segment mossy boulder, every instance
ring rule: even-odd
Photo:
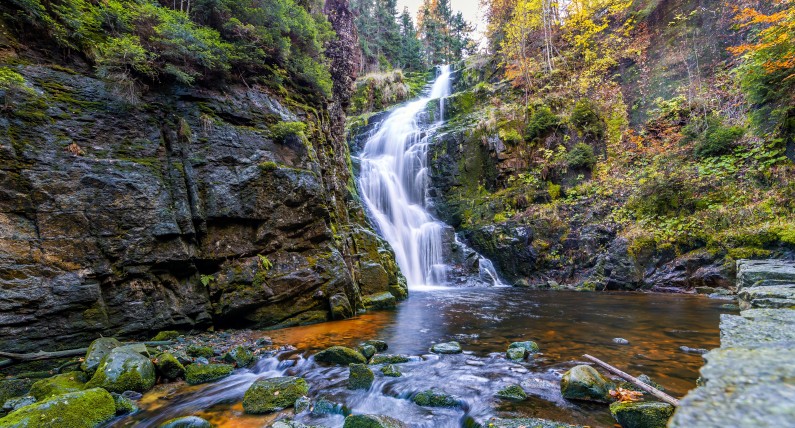
[[[311,412],[314,416],[331,415],[337,414],[346,416],[350,414],[350,410],[343,405],[336,402],[332,401],[325,397],[319,397],[314,401],[312,405]]]
[[[435,344],[430,348],[431,352],[441,354],[457,354],[463,352],[461,345],[455,341],[450,342]]]
[[[186,367],[185,372],[185,379],[189,385],[193,385],[214,382],[228,376],[233,372],[234,368],[232,365],[224,364],[191,364]]]
[[[390,417],[379,415],[351,415],[345,418],[343,428],[408,428],[408,425],[396,419]]]
[[[527,350],[523,348],[509,348],[506,352],[506,358],[512,361],[523,361],[528,354]]]
[[[361,389],[369,389],[374,381],[374,374],[368,366],[364,364],[350,364],[349,367],[348,389],[356,390]]]
[[[4,403],[9,399],[27,395],[35,381],[31,379],[4,379],[0,381],[0,403]]]
[[[405,355],[391,354],[375,354],[370,360],[370,365],[387,364],[397,364],[406,363],[410,361],[410,357]]]
[[[363,344],[365,345],[360,345],[356,350],[366,358],[369,360],[371,358],[375,355],[377,351],[375,347],[369,345]]]
[[[578,365],[566,372],[562,378],[560,386],[563,397],[567,399],[589,401],[602,402],[606,403],[612,401],[608,392],[616,386],[605,378],[592,367],[587,365]]]
[[[195,416],[187,416],[183,417],[180,417],[169,420],[158,426],[158,428],[212,428],[212,425],[206,420],[202,418]]]
[[[208,358],[206,359],[212,358],[215,354],[214,349],[208,346],[202,346],[192,345],[187,347],[186,352],[187,355],[196,358]]]
[[[177,331],[170,330],[168,331],[161,331],[156,334],[152,339],[154,341],[170,341],[178,338],[181,334]]]
[[[296,377],[280,377],[278,378],[265,379],[256,381],[245,393],[243,401],[243,407],[246,413],[251,414],[262,414],[275,412],[294,405],[295,401],[308,393],[309,389],[308,385],[304,379]]]
[[[454,397],[442,392],[435,390],[428,390],[415,394],[411,399],[411,401],[420,406],[429,407],[444,407],[453,408],[461,406],[461,401]]]
[[[520,418],[516,419],[490,419],[488,424],[489,428],[584,428],[582,427],[562,423],[543,419],[533,418]]]
[[[395,308],[397,304],[397,299],[391,292],[387,291],[385,292],[379,293],[366,296],[363,296],[362,301],[365,307],[369,310],[391,309]]]
[[[81,365],[81,370],[85,371],[90,376],[92,376],[104,358],[114,349],[122,345],[116,338],[100,338],[93,341],[90,345],[87,351],[84,362]]]
[[[665,428],[675,409],[672,405],[660,402],[615,402],[610,405],[611,413],[618,423],[624,428]]]
[[[329,300],[330,310],[332,320],[339,320],[351,318],[354,314],[352,307],[348,298],[344,294],[339,293],[332,296]]]
[[[0,419],[0,426],[7,428],[48,428],[52,427],[85,428],[94,428],[110,420],[116,416],[116,409],[113,398],[109,392],[100,388],[93,388],[85,390],[59,395],[18,409]]]
[[[524,349],[528,354],[532,354],[536,353],[540,351],[540,349],[536,342],[530,341],[524,341],[520,342],[514,342],[510,344],[508,349]]]
[[[527,399],[527,395],[521,386],[513,384],[515,385],[510,385],[502,389],[494,395],[499,398],[517,401],[521,401]]]
[[[223,360],[228,363],[232,364],[232,363],[241,368],[250,366],[255,360],[255,358],[253,354],[250,350],[243,346],[237,346],[228,352],[223,356]]]
[[[121,393],[127,391],[145,392],[152,388],[156,381],[155,366],[149,359],[140,354],[127,349],[116,348],[112,350],[102,361],[91,380],[86,384],[87,388],[101,387],[111,392]]]
[[[355,363],[360,364],[366,364],[367,362],[366,358],[356,350],[347,347],[339,346],[334,346],[318,353],[314,357],[317,362],[332,364],[347,365]]]
[[[378,352],[383,352],[387,350],[388,348],[388,343],[382,340],[368,340],[364,342],[363,341],[362,345],[366,345],[373,346],[376,350]]]
[[[157,356],[155,360],[157,371],[162,377],[169,379],[185,378],[185,367],[175,356],[167,352]]]
[[[395,366],[391,364],[384,366],[383,366],[380,370],[384,376],[391,377],[400,377],[402,376],[402,372]]]
[[[30,394],[40,401],[46,398],[57,395],[83,390],[88,379],[84,372],[68,372],[38,381],[33,384],[30,390]]]
[[[139,411],[139,408],[135,402],[124,396],[116,393],[111,393],[114,400],[114,404],[116,409],[116,415],[123,415],[135,413]]]

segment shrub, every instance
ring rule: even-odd
[[[7,67],[0,67],[0,92],[3,96],[3,105],[5,109],[9,108],[11,103],[21,94],[29,94],[33,93],[32,88],[28,87],[23,76],[15,71]]]
[[[525,129],[525,140],[529,142],[542,138],[547,135],[560,125],[560,120],[558,116],[554,114],[548,106],[542,105],[533,112],[528,121],[527,127]]]
[[[683,175],[664,173],[655,173],[650,177],[640,180],[637,189],[627,202],[627,207],[638,215],[648,217],[657,217],[677,214],[681,212],[691,212],[695,210],[696,206],[693,187]]]
[[[579,131],[585,138],[591,138],[599,140],[605,137],[606,129],[606,125],[597,112],[595,107],[588,99],[584,99],[577,102],[571,115],[570,120],[575,129]]]
[[[567,153],[566,158],[567,164],[572,168],[591,168],[596,164],[597,160],[593,149],[590,145],[583,143],[578,143]]]
[[[704,158],[715,157],[731,153],[739,140],[745,135],[745,129],[737,126],[732,126],[728,127],[721,125],[708,129],[699,143],[695,146],[695,155],[699,158]]]
[[[287,138],[295,136],[302,139],[305,137],[305,133],[307,126],[305,123],[299,122],[280,122],[270,127],[270,130],[275,140],[282,142],[284,142]]]

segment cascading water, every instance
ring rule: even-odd
[[[428,176],[427,154],[430,136],[442,123],[444,116],[445,100],[451,93],[451,66],[442,66],[428,95],[395,110],[368,139],[361,155],[361,172],[359,182],[364,201],[384,238],[390,243],[395,251],[397,261],[411,289],[426,285],[445,285],[448,267],[444,260],[443,247],[443,232],[446,226],[434,218],[427,210]],[[426,123],[426,106],[435,99],[439,100],[440,119],[430,124]],[[495,273],[490,273],[496,285],[500,283]]]

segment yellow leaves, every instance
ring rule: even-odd
[[[634,391],[625,389],[620,387],[615,390],[611,390],[609,393],[611,397],[621,402],[633,402],[640,401],[642,397],[642,392]]]

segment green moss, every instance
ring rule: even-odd
[[[504,399],[519,401],[525,400],[528,397],[525,391],[518,385],[510,385],[495,393],[496,397]]]
[[[623,428],[665,428],[668,421],[674,412],[674,407],[667,403],[653,402],[615,402],[610,405],[610,412]]]
[[[237,346],[225,354],[223,358],[225,362],[236,364],[237,367],[246,367],[252,364],[255,360],[255,358],[251,351],[245,347],[241,346]]]
[[[243,399],[243,407],[246,413],[251,414],[260,414],[269,413],[293,406],[296,400],[308,394],[309,387],[304,379],[296,377],[281,377],[256,381],[246,392]]]
[[[212,358],[215,354],[213,348],[208,346],[203,346],[191,345],[187,347],[186,352],[188,356],[195,357]]]
[[[9,399],[23,396],[28,394],[34,382],[32,379],[2,379],[0,382],[0,402],[4,403]]]
[[[146,392],[154,386],[156,379],[154,364],[147,358],[129,349],[116,348],[107,355],[97,369],[94,375],[86,385],[87,388],[100,387],[112,392],[121,393],[128,391]]]
[[[447,394],[433,390],[426,390],[413,396],[411,400],[417,405],[427,407],[445,407],[452,408],[461,406],[461,401]]]
[[[116,415],[125,415],[135,413],[139,411],[139,409],[135,402],[119,394],[112,394],[116,411]]]
[[[334,346],[315,354],[314,358],[317,362],[333,364],[346,365],[354,363],[363,364],[367,363],[365,357],[355,350],[347,347],[339,346]]]
[[[193,385],[212,382],[219,380],[228,376],[233,372],[234,368],[232,365],[224,364],[207,364],[203,365],[197,364],[191,364],[186,367],[185,372],[185,378],[188,384]]]
[[[343,428],[404,428],[407,426],[399,421],[390,417],[379,415],[348,415],[344,422]]]
[[[369,389],[374,380],[374,374],[371,369],[364,364],[350,364],[349,367],[348,389],[356,390],[359,389]]]
[[[50,378],[40,380],[34,383],[30,390],[30,395],[34,396],[39,401],[49,397],[66,393],[79,391],[84,389],[87,378],[83,372],[71,372],[57,375]]]
[[[727,256],[734,260],[749,259],[762,259],[767,258],[771,255],[772,251],[759,248],[751,247],[742,247],[738,248],[732,248],[727,251]]]
[[[182,334],[177,331],[162,331],[153,337],[152,341],[169,341],[173,340],[177,338]]]
[[[183,378],[185,375],[185,367],[170,353],[166,352],[159,355],[155,358],[155,363],[158,373],[165,378],[172,379]]]
[[[403,375],[402,374],[399,368],[394,365],[390,364],[389,365],[383,366],[380,370],[384,376],[391,377],[400,377]]]
[[[86,390],[55,396],[46,400],[16,410],[0,420],[0,426],[7,428],[46,428],[57,427],[80,428],[94,428],[112,419],[116,414],[116,409],[113,397],[106,390],[99,388],[94,388]]]
[[[560,118],[552,112],[552,111],[547,105],[541,105],[533,110],[531,115],[528,120],[528,124],[525,128],[525,140],[528,142],[534,142],[545,137],[555,130],[556,128],[560,126]]]
[[[372,357],[369,363],[373,365],[384,364],[397,364],[406,363],[410,361],[410,357],[403,355],[377,354]]]

